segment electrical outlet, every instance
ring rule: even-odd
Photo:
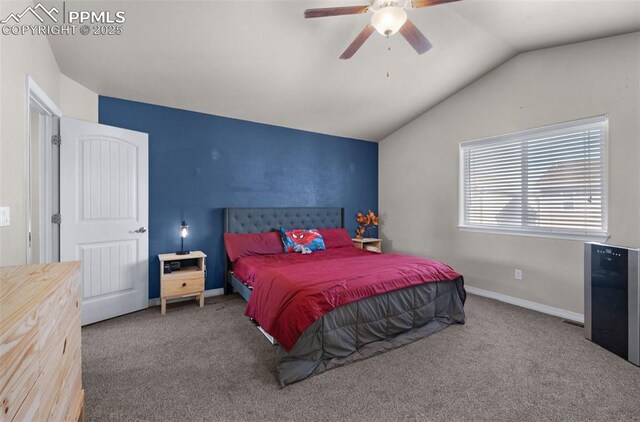
[[[514,276],[516,280],[522,280],[522,270],[520,269],[515,269],[515,273]]]
[[[10,224],[10,208],[8,207],[0,207],[0,226],[9,226]]]

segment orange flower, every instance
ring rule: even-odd
[[[379,218],[372,210],[368,210],[366,214],[359,212],[356,215],[356,221],[359,225],[356,232],[355,238],[362,239],[372,227],[370,226],[379,226],[380,223]]]
[[[357,216],[356,222],[360,223],[361,224],[367,225],[371,224],[371,220],[369,215],[363,215],[362,213],[358,213]]]
[[[368,212],[369,224],[374,224],[372,225],[378,226],[379,224],[379,219],[373,211],[369,210]]]

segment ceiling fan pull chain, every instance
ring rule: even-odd
[[[388,78],[390,77],[390,73],[389,68],[386,73],[386,77]],[[391,46],[389,45],[387,50],[388,50],[389,53],[391,50]]]

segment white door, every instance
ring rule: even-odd
[[[60,124],[61,143],[60,150],[60,261],[78,260],[82,262],[82,278],[83,298],[81,312],[82,326],[148,307],[148,135],[144,133],[66,118],[62,118]]]

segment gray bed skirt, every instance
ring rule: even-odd
[[[304,331],[290,352],[286,352],[281,346],[277,345],[276,368],[277,379],[281,386],[293,383],[335,368],[377,355],[424,338],[445,328],[454,323],[463,324],[465,319],[463,306],[465,297],[462,276],[454,280],[422,284],[367,298],[335,309],[325,315]]]

